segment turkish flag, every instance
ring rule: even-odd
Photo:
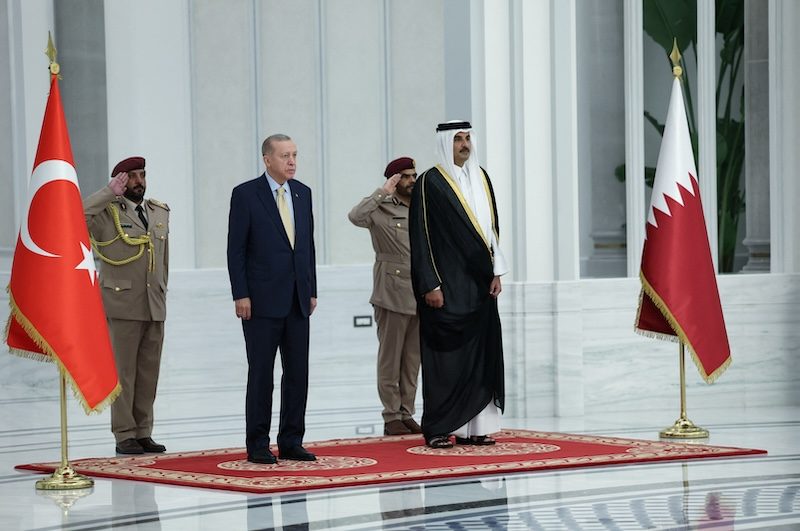
[[[640,275],[642,287],[635,328],[637,332],[662,339],[683,342],[688,348],[704,380],[711,384],[731,363],[730,351],[707,234],[696,170],[680,82],[676,77],[673,85],[648,215]]]
[[[120,389],[92,252],[56,75],[51,75],[51,85],[33,170],[14,256],[9,287],[11,313],[8,324],[6,341],[12,353],[41,360],[56,362],[63,367],[76,395],[87,413],[98,411],[114,400]]]

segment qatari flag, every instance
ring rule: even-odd
[[[714,267],[707,235],[697,175],[680,82],[677,76],[674,80],[646,225],[646,237],[643,249],[640,276],[642,287],[635,326],[637,332],[664,340],[681,341],[687,346],[704,380],[711,384],[731,363],[730,349],[719,296]]]

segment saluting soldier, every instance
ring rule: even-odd
[[[401,157],[390,162],[385,170],[386,183],[353,207],[348,216],[350,221],[357,226],[369,229],[375,254],[373,274],[373,290],[370,302],[374,308],[379,344],[377,365],[378,393],[383,406],[384,435],[422,433],[422,429],[413,417],[420,361],[419,322],[410,276],[410,250],[408,226],[409,207],[416,178],[415,161],[409,157]]]
[[[117,454],[165,453],[166,447],[152,440],[153,406],[156,394],[164,332],[168,270],[169,206],[151,198],[145,200],[146,184],[145,161],[144,157],[130,157],[119,162],[112,171],[110,183],[84,200],[84,212],[95,254],[101,259],[100,276],[101,290],[122,391],[111,407],[111,430],[115,437]]]

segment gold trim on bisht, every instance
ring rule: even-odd
[[[493,254],[491,249],[491,245],[487,237],[483,232],[474,213],[471,208],[467,203],[457,184],[455,182],[454,178],[450,176],[442,166],[437,164],[436,167],[441,173],[450,187],[456,195],[476,231],[482,239],[490,255],[493,260]],[[484,179],[484,186],[486,187],[487,199],[491,197],[486,180],[485,175],[482,170],[482,172]],[[490,208],[492,219],[492,223],[493,229],[495,224],[493,209]]]
[[[442,280],[437,268],[431,244],[428,226],[427,204],[426,193],[427,175],[427,171],[421,175],[418,184],[421,185],[421,195],[423,214],[423,221],[429,254],[431,260],[431,264],[433,268],[440,285],[442,284]]]

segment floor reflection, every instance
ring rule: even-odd
[[[160,511],[155,495],[155,485],[151,483],[134,481],[111,481],[111,497],[112,521],[121,523],[126,521],[126,525],[135,525],[137,529],[152,531],[161,531]]]
[[[305,531],[310,529],[305,494],[289,496],[268,496],[248,497],[247,502],[247,529],[252,530],[269,530],[278,528],[295,531]]]

